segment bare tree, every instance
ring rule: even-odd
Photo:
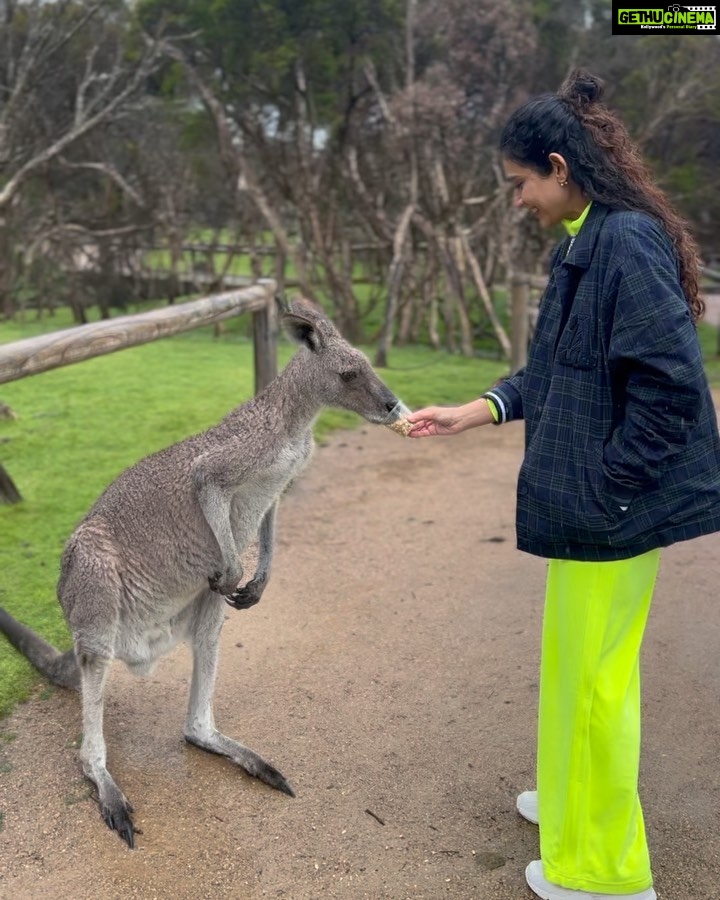
[[[85,12],[79,22],[73,22],[70,32],[57,32],[58,18],[47,14],[56,6],[60,15],[71,3],[60,3],[48,6],[36,0],[23,6],[30,25],[17,58],[5,70],[15,75],[13,82],[5,85],[6,99],[0,110],[0,156],[6,181],[0,193],[0,211],[6,209],[28,179],[44,166],[86,135],[120,113],[135,97],[160,58],[162,46],[158,41],[148,41],[137,63],[129,65],[124,57],[122,43],[114,47],[110,63],[106,57],[101,58],[99,43],[90,46],[83,73],[75,88],[73,109],[64,121],[53,122],[55,132],[45,136],[44,142],[37,133],[28,145],[24,140],[24,129],[19,127],[20,119],[27,119],[29,110],[37,108],[41,99],[40,84],[56,78],[57,56],[94,21],[103,8],[103,4],[81,5]],[[7,9],[12,11],[15,5],[9,2]]]
[[[504,355],[509,355],[510,341],[495,310],[488,282],[507,255],[499,239],[508,232],[501,221],[511,214],[506,187],[498,176],[494,147],[497,130],[512,103],[526,53],[532,44],[532,32],[512,10],[465,0],[431,1],[417,7],[413,1],[407,3],[405,69],[404,82],[381,81],[369,60],[363,69],[371,92],[355,109],[351,146],[346,149],[344,171],[365,224],[379,242],[389,248],[389,285],[378,363],[385,362],[398,316],[407,324],[416,318],[401,295],[419,282],[415,273],[423,269],[417,253],[419,247],[440,265],[441,295],[430,302],[419,292],[428,328],[434,335],[439,310],[443,316],[446,346],[472,355],[476,322],[486,320]]]
[[[0,217],[5,225],[0,253],[0,290],[5,315],[13,313],[11,286],[14,273],[15,245],[38,245],[52,235],[56,243],[62,243],[67,254],[70,241],[59,239],[83,226],[62,216],[62,204],[48,203],[48,194],[58,197],[62,189],[53,173],[62,170],[64,177],[82,172],[112,184],[114,188],[137,203],[137,192],[125,176],[105,160],[92,155],[92,137],[133,110],[145,91],[147,78],[158,66],[162,57],[162,40],[152,40],[129,28],[130,9],[122,2],[93,3],[86,0],[62,0],[49,4],[36,0],[20,3],[9,1],[2,8],[3,21],[0,35]],[[32,233],[21,235],[12,224],[35,222]],[[137,41],[132,53],[127,53],[130,40]],[[23,205],[32,207],[33,215],[25,215]],[[30,198],[28,188],[31,183],[36,187]]]

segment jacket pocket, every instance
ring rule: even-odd
[[[589,316],[576,313],[572,313],[564,329],[557,347],[557,360],[560,364],[582,369],[590,369],[596,367],[598,360],[598,354],[595,348],[593,319]]]
[[[606,476],[605,480],[607,496],[609,499],[611,508],[625,514],[638,493],[637,489],[630,488],[615,481]]]

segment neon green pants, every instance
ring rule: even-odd
[[[541,856],[546,879],[563,887],[591,892],[626,894],[642,891],[653,884],[638,789],[641,728],[639,655],[661,554],[656,550],[628,560],[599,563],[553,560],[549,562],[542,642],[537,766]]]

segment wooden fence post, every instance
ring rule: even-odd
[[[274,294],[275,280],[261,279],[259,283],[271,287],[267,303],[261,308],[253,312],[255,394],[263,390],[275,377],[278,371],[277,349],[278,341],[278,324],[276,306]]]
[[[511,319],[512,323],[511,356],[511,371],[515,372],[526,364],[527,358],[529,303],[529,280],[519,275],[513,275],[510,280],[511,290]]]

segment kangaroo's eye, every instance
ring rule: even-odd
[[[340,373],[340,377],[343,382],[347,383],[351,382],[357,378],[358,374],[357,370],[348,370]]]

